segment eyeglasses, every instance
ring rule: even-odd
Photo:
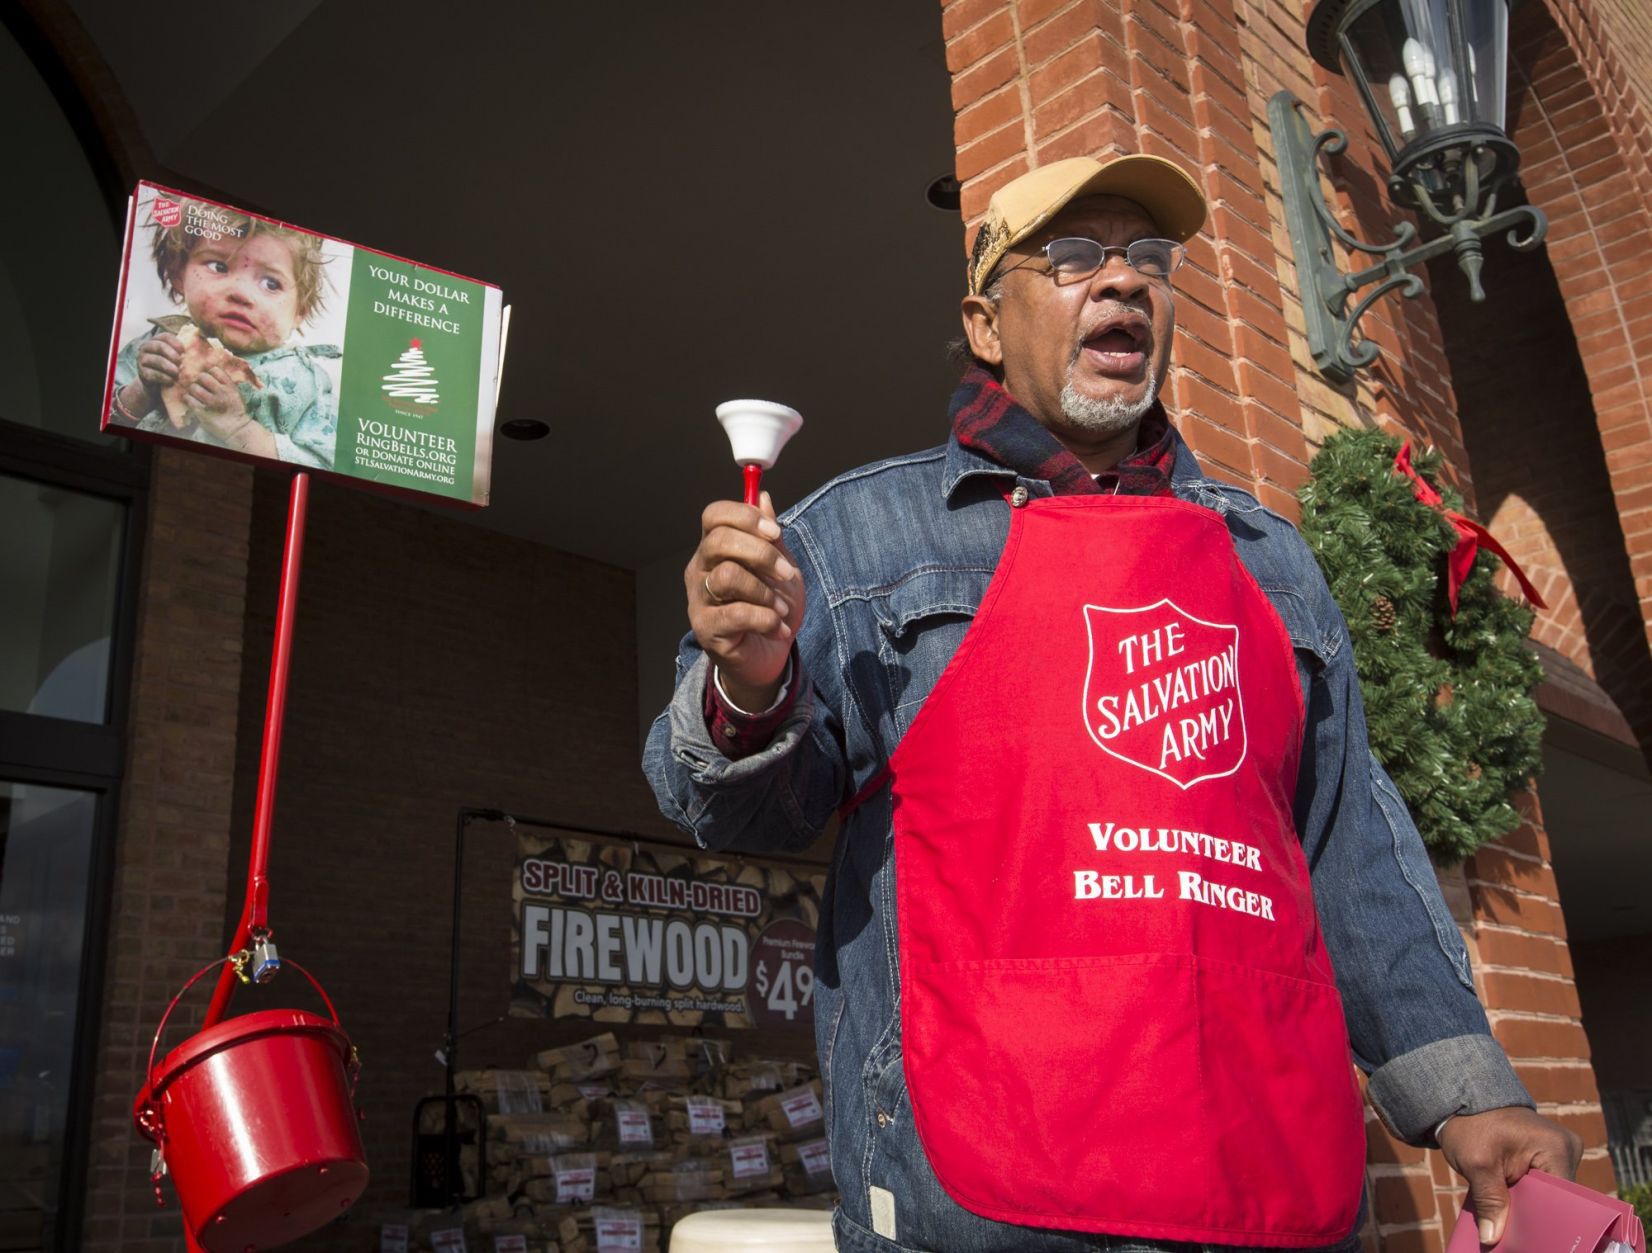
[[[1042,247],[1050,267],[1048,272],[1060,283],[1089,279],[1105,265],[1110,253],[1122,253],[1127,264],[1145,277],[1156,279],[1167,279],[1185,260],[1186,248],[1178,242],[1162,239],[1142,239],[1125,246],[1108,246],[1090,238],[1072,237],[1053,240]],[[1023,267],[1024,263],[1005,269],[1004,274]]]

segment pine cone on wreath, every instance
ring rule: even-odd
[[[1397,609],[1387,596],[1379,595],[1373,601],[1371,609],[1371,617],[1374,628],[1379,632],[1386,634],[1395,628],[1397,621]]]

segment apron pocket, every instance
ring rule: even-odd
[[[1238,964],[1204,959],[1198,968],[1201,1039],[1214,1160],[1227,1180],[1243,1226],[1254,1227],[1264,1222],[1278,1232],[1322,1236],[1326,1246],[1347,1236],[1355,1219],[1363,1178],[1365,1144],[1363,1111],[1353,1068],[1340,997],[1334,985],[1305,981]]]
[[[917,1131],[937,1179],[962,1207],[996,1221],[1178,1240],[1211,1240],[1323,1247],[1349,1235],[1360,1199],[1364,1149],[1363,1120],[1335,986],[1289,978],[1233,963],[1171,955],[906,964],[901,994],[907,1091]]]
[[[918,1132],[939,1181],[960,1206],[995,1220],[1096,1232],[1162,1224],[1164,1236],[1201,1221],[1208,1204],[1209,1135],[1204,1125],[1194,964],[1185,956],[1135,956],[906,964],[901,993],[907,1087]]]

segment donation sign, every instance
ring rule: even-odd
[[[519,847],[513,882],[513,1016],[583,1017],[600,1022],[661,1023],[683,1026],[810,1028],[813,1020],[813,945],[825,875],[810,868],[697,854],[660,847],[534,833],[518,826]]]
[[[171,444],[339,475],[350,480],[479,507],[488,504],[493,424],[502,348],[501,289],[182,192],[140,182],[129,203],[121,277],[102,415],[103,430]]]

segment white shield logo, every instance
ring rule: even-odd
[[[1103,752],[1187,789],[1203,781],[1230,776],[1242,765],[1246,751],[1245,721],[1238,672],[1240,631],[1236,625],[1209,622],[1189,615],[1167,597],[1145,607],[1122,609],[1090,604],[1083,606],[1089,641],[1089,662],[1083,694],[1083,715],[1086,732]]]

